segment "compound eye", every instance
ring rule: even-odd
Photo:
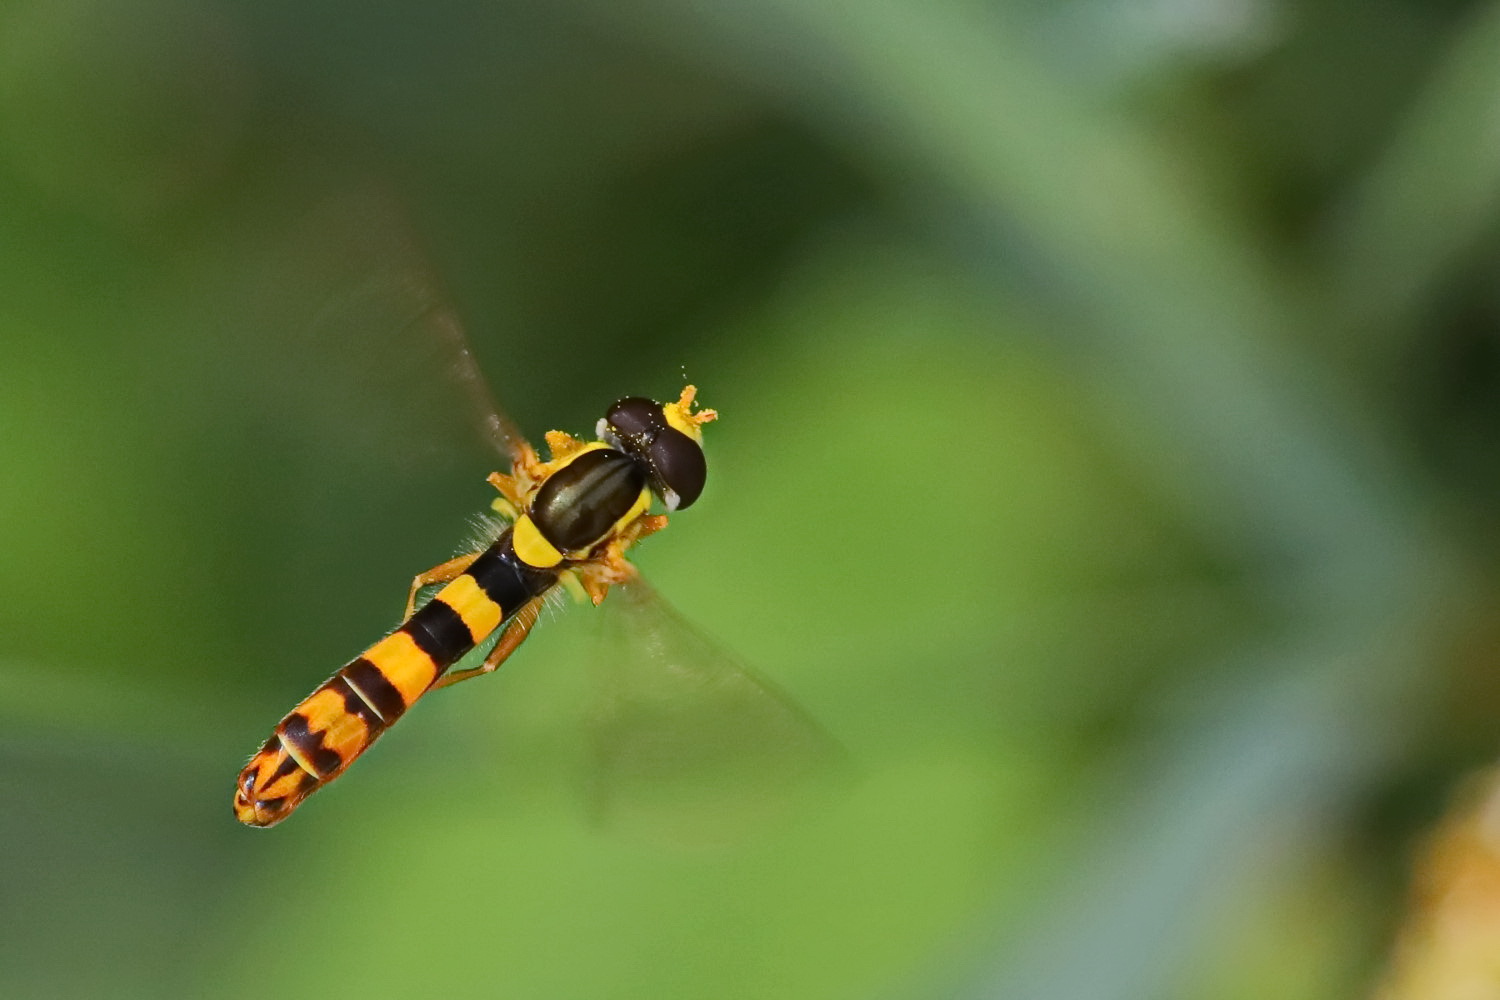
[[[667,428],[660,431],[649,447],[648,459],[655,479],[663,489],[663,500],[670,511],[686,509],[700,496],[706,481],[706,460],[701,446],[686,435],[673,428]]]
[[[611,406],[605,417],[607,425],[620,437],[637,437],[666,426],[660,404],[642,397],[628,397],[620,400]]]

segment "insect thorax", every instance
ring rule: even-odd
[[[644,511],[650,500],[646,470],[634,459],[618,450],[606,447],[596,447],[582,452],[546,479],[531,499],[529,513],[541,534],[561,552],[585,551],[606,540],[627,522]]]

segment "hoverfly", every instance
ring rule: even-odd
[[[720,757],[771,752],[787,756],[796,771],[826,752],[830,742],[796,707],[678,619],[639,578],[625,554],[631,546],[666,526],[667,515],[650,512],[654,502],[670,514],[697,501],[707,479],[701,427],[716,418],[716,411],[695,408],[696,389],[689,384],[669,403],[628,396],[614,403],[596,425],[596,440],[584,441],[557,430],[544,436],[551,456],[543,459],[494,403],[461,327],[445,305],[431,298],[431,287],[406,268],[373,276],[375,281],[405,282],[422,302],[419,320],[406,325],[436,343],[452,385],[464,394],[479,429],[511,471],[490,473],[487,480],[500,494],[491,507],[507,524],[488,545],[436,565],[412,579],[402,624],[338,670],[286,715],[240,773],[234,793],[234,815],[248,826],[269,827],[285,819],[311,794],[338,777],[421,697],[431,691],[492,672],[516,652],[536,624],[547,597],[565,589],[599,604],[619,585],[651,648],[630,655],[658,661],[662,676],[695,677],[689,687],[718,696],[720,718],[693,728],[716,731]],[[635,744],[623,769],[636,771],[637,782],[656,783],[655,761],[641,762],[677,740],[671,731],[642,735],[615,719],[616,742]],[[468,653],[491,643],[480,664],[454,670]],[[681,752],[703,758],[702,752],[686,746]],[[605,761],[604,770],[621,770],[617,762]],[[420,604],[419,595],[440,587]]]

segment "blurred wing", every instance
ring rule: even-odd
[[[314,333],[347,355],[352,354],[357,367],[362,356],[391,367],[401,381],[419,380],[419,385],[440,387],[454,396],[456,417],[469,435],[477,434],[482,442],[513,462],[525,438],[496,404],[460,321],[409,229],[384,200],[366,196],[362,202],[334,206],[344,224],[355,227],[342,250],[351,269],[346,294],[336,285],[329,303],[312,324]]]
[[[263,248],[250,256],[239,280],[241,301],[247,302],[254,321],[239,318],[238,328],[247,331],[230,350],[253,407],[278,406],[345,444],[356,454],[379,453],[418,468],[445,454],[488,455],[484,463],[494,468],[496,451],[508,466],[525,439],[514,423],[496,406],[467,337],[396,198],[374,184],[352,187],[299,215],[261,223]]]
[[[610,826],[681,844],[710,845],[734,840],[785,817],[843,768],[843,749],[781,691],[694,628],[642,581],[614,588],[600,609],[605,619],[605,645],[595,662],[597,700],[590,718],[594,760],[592,802],[600,819]]]

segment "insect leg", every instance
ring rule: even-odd
[[[657,532],[666,527],[669,519],[663,515],[644,515],[635,521],[625,532],[626,540],[624,544],[628,546]]]
[[[645,515],[638,519],[609,542],[604,549],[590,561],[576,566],[573,570],[584,590],[596,606],[604,600],[611,585],[629,583],[637,578],[637,570],[625,557],[626,550],[636,542],[664,528],[669,521],[664,515]]]
[[[523,606],[505,629],[496,645],[479,666],[445,674],[432,685],[433,689],[440,688],[492,672],[500,666],[522,643],[538,620],[544,601],[544,597],[537,597]]]
[[[464,554],[439,564],[415,576],[410,589],[403,619],[410,618],[414,610],[416,596],[422,588],[433,584],[450,582],[460,576],[482,553],[482,551]]]

